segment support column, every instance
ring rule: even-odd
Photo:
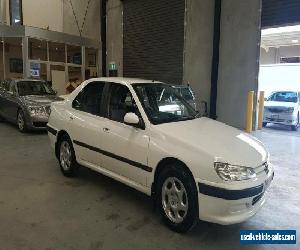
[[[25,78],[25,79],[30,77],[30,67],[28,59],[28,37],[23,37],[22,40],[22,52],[23,68],[23,78]]]

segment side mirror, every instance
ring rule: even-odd
[[[138,116],[134,113],[126,113],[126,114],[124,118],[124,123],[128,125],[130,125],[137,126],[140,122],[140,120]]]

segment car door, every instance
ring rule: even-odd
[[[101,115],[103,95],[105,86],[105,82],[89,82],[77,96],[73,101],[71,110],[68,117],[69,121],[68,126],[68,130],[72,139],[76,154],[77,158],[82,161],[90,163],[97,167],[101,167],[101,155],[97,149],[99,145],[97,144],[102,140],[103,130],[105,119]]]
[[[7,120],[15,122],[17,118],[17,113],[13,113],[17,106],[18,108],[17,99],[17,94],[15,84],[12,82],[7,82],[4,84],[4,88],[1,94],[0,100],[1,112],[1,113]]]
[[[101,142],[102,158],[103,167],[107,169],[131,180],[139,184],[146,185],[146,173],[151,171],[147,164],[148,154],[149,136],[143,125],[139,128],[129,125],[124,124],[124,117],[127,112],[134,112],[141,118],[141,124],[143,124],[142,118],[133,98],[130,91],[127,86],[116,83],[110,83],[105,107],[107,107],[106,112],[107,119],[105,125],[103,139]]]

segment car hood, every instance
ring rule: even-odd
[[[204,117],[202,118],[186,121],[169,123],[157,125],[157,129],[168,139],[168,137],[179,145],[192,146],[197,151],[204,152],[213,157],[215,161],[220,161],[232,164],[252,167],[256,167],[267,161],[268,153],[262,143],[255,138],[237,129],[220,122]]]
[[[297,105],[297,103],[289,102],[282,102],[270,101],[266,101],[265,103],[265,107],[288,107],[286,108],[292,107],[296,107]]]
[[[28,96],[23,96],[22,98],[26,105],[46,105],[46,106],[51,104],[52,102],[57,101],[61,101],[65,99],[58,97],[54,95],[46,95],[40,96],[34,95],[30,95]]]

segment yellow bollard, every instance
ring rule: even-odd
[[[258,129],[261,130],[263,126],[263,122],[264,110],[264,91],[260,91],[259,96],[259,103],[258,118]]]
[[[250,91],[248,92],[247,105],[247,112],[246,116],[247,114],[246,121],[246,131],[247,133],[251,133],[252,132],[253,120],[253,105],[254,95],[254,91]]]

